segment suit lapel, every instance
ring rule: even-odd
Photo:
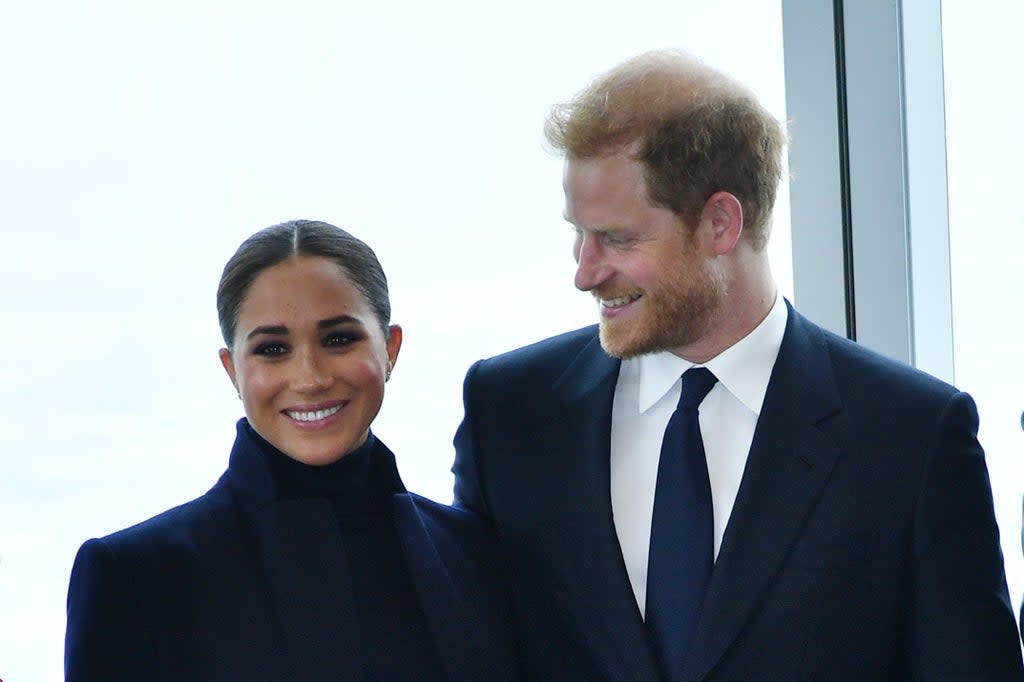
[[[554,525],[562,535],[553,539],[552,546],[558,548],[562,561],[555,564],[561,572],[560,579],[567,594],[565,608],[570,611],[569,617],[609,680],[654,681],[659,679],[644,627],[626,571],[614,525],[610,496],[610,420],[619,362],[603,352],[595,336],[554,385],[562,400],[564,427],[553,435],[551,465],[553,478],[565,483],[561,518]]]
[[[729,520],[690,651],[685,680],[703,680],[739,634],[740,630],[759,604],[818,499],[840,454],[838,448],[815,425],[841,408],[824,339],[790,307],[786,330],[769,384],[734,507]]]

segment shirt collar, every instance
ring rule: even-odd
[[[774,304],[766,317],[750,333],[703,365],[713,372],[723,386],[756,415],[759,415],[771,373],[780,348],[788,316],[788,309],[782,296],[776,296]],[[639,411],[643,413],[664,397],[682,374],[694,364],[667,351],[663,351],[623,361],[631,364],[635,363],[639,374]]]

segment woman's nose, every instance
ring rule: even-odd
[[[302,353],[299,359],[295,381],[295,386],[298,391],[309,393],[314,393],[322,391],[330,387],[332,383],[331,375],[325,368],[325,364],[315,351],[308,351]]]

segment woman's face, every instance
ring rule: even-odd
[[[383,400],[385,377],[396,360],[401,343],[401,328],[392,324],[387,340],[367,301],[338,265],[324,257],[297,256],[265,269],[253,281],[241,305],[232,348],[220,350],[221,361],[241,397],[249,424],[266,440],[293,459],[312,465],[324,465],[334,462],[363,443]]]

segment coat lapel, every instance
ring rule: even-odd
[[[287,650],[281,654],[295,674],[292,679],[308,682],[332,682],[338,678],[358,682],[363,679],[354,605],[348,568],[333,509],[327,500],[277,500],[269,468],[244,418],[238,425],[238,433],[226,476],[227,482],[240,501],[244,525],[251,533],[257,556],[262,559],[266,588]],[[264,595],[252,595],[256,600]]]
[[[296,679],[313,682],[326,682],[341,679],[356,682],[363,679],[362,666],[358,648],[359,636],[347,564],[333,512],[328,502],[321,500],[293,500],[280,502],[262,510],[252,512],[257,541],[264,559],[271,596],[279,619]]]
[[[803,317],[790,308],[786,331],[769,384],[734,507],[729,520],[690,651],[685,680],[703,680],[739,634],[746,621],[753,613],[800,533],[804,520],[816,503],[840,454],[837,446],[816,427],[819,422],[841,408],[824,340]]]
[[[457,588],[458,577],[451,574],[421,517],[411,496],[404,493],[393,496],[395,518],[413,583],[449,682],[473,682],[504,679],[495,668],[502,662],[490,660],[484,652],[494,647],[489,647],[480,638],[491,631],[475,618],[476,611],[465,600],[466,590]]]
[[[595,336],[554,385],[562,400],[564,429],[553,435],[551,465],[553,478],[564,482],[564,498],[561,505],[562,518],[552,525],[565,535],[554,539],[563,556],[554,564],[562,574],[559,578],[567,594],[565,605],[582,638],[609,680],[655,681],[659,676],[629,581],[615,529],[610,496],[610,436],[612,403],[620,363],[603,352]]]

